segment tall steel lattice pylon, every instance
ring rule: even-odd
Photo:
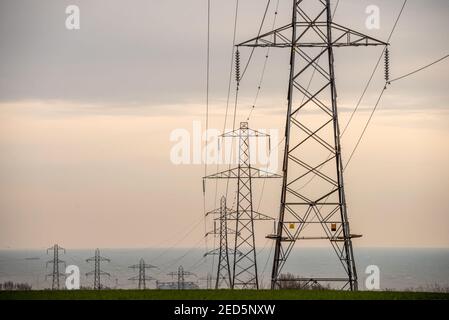
[[[283,180],[279,218],[275,234],[267,237],[275,239],[275,249],[271,281],[271,288],[282,287],[281,272],[296,242],[306,240],[328,240],[339,259],[344,270],[334,272],[339,276],[325,277],[306,277],[296,279],[301,283],[326,284],[334,283],[341,284],[341,289],[357,290],[357,276],[351,239],[356,236],[350,233],[344,189],[336,90],[334,68],[334,47],[367,46],[388,45],[386,43],[332,22],[332,14],[329,0],[293,0],[292,17],[291,23],[237,45],[239,47],[273,47],[290,49],[290,68],[285,136],[285,148],[283,162]],[[316,75],[313,82],[310,80]]]
[[[272,220],[272,218],[254,211],[252,200],[252,179],[259,178],[280,178],[280,176],[252,167],[250,160],[250,137],[269,137],[269,135],[249,128],[247,122],[241,122],[239,129],[223,134],[222,137],[238,138],[239,142],[239,160],[238,167],[205,177],[205,179],[228,179],[233,178],[237,179],[237,209],[234,216],[230,215],[227,220],[235,220],[235,241],[233,251],[233,260],[232,281],[231,288],[254,289],[259,289],[254,229],[254,221],[259,220]]]
[[[52,264],[52,273],[48,274],[47,277],[51,276],[52,278],[52,290],[59,290],[60,288],[60,277],[64,277],[64,274],[60,273],[59,268],[59,264],[65,264],[65,261],[59,259],[59,251],[63,251],[65,254],[65,249],[61,247],[57,244],[56,244],[50,248],[47,249],[47,253],[48,255],[49,251],[53,251],[53,259],[48,261],[47,262],[47,266],[48,268],[48,264]]]
[[[129,268],[134,269],[138,269],[139,275],[135,276],[128,279],[134,281],[138,280],[138,289],[146,289],[146,281],[154,280],[155,279],[150,276],[146,276],[146,269],[156,268],[158,267],[148,264],[146,264],[143,258],[141,259],[140,259],[139,263],[131,266],[129,266]]]
[[[231,280],[231,276],[229,256],[230,252],[228,244],[228,235],[234,233],[233,230],[228,228],[228,216],[233,213],[232,209],[227,208],[226,201],[226,197],[222,196],[220,200],[220,208],[214,210],[207,213],[206,216],[211,214],[218,215],[218,218],[214,218],[214,230],[205,235],[211,234],[219,236],[219,243],[218,248],[206,253],[205,256],[210,255],[218,255],[218,262],[216,278],[215,285],[215,289],[224,288],[231,288],[232,281]],[[219,221],[219,230],[217,231],[216,225],[216,221]]]
[[[96,290],[101,290],[103,287],[101,283],[101,276],[103,275],[110,276],[110,274],[101,270],[101,266],[100,266],[102,261],[110,262],[110,259],[101,256],[98,247],[95,251],[95,256],[90,258],[86,259],[86,262],[94,262],[94,270],[87,273],[86,272],[86,276],[94,275],[94,280],[93,289]]]

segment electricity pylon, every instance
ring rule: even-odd
[[[179,266],[177,272],[171,272],[166,275],[168,275],[173,277],[176,276],[177,278],[177,286],[178,290],[184,290],[186,286],[187,283],[189,283],[190,284],[192,282],[187,282],[185,281],[185,277],[188,276],[196,276],[195,274],[188,271],[184,271],[183,267],[181,266]]]
[[[207,272],[206,277],[203,277],[197,279],[201,281],[206,281],[206,289],[212,289],[212,285],[213,279],[214,281],[212,274]]]
[[[136,264],[128,267],[130,268],[139,270],[139,272],[138,276],[135,276],[128,279],[133,281],[138,280],[138,289],[146,289],[146,281],[154,280],[155,279],[150,276],[146,276],[146,269],[154,268],[158,268],[157,267],[149,264],[146,264],[143,258],[139,260],[139,264]]]
[[[333,47],[375,46],[388,44],[340,25],[333,22],[329,0],[293,0],[291,23],[237,45],[239,47],[273,47],[290,49],[290,67],[283,167],[283,180],[279,218],[275,234],[267,237],[275,239],[275,249],[271,281],[271,288],[279,287],[282,280],[280,274],[297,240],[329,240],[340,261],[344,271],[342,277],[316,278],[297,278],[301,282],[325,283],[334,282],[342,284],[341,289],[357,290],[357,276],[351,239],[357,236],[350,233],[344,188],[339,125],[338,119]],[[312,83],[310,77],[317,76]]]
[[[59,251],[63,251],[65,255],[65,249],[61,247],[57,244],[55,244],[55,245],[47,249],[47,255],[51,249],[53,252],[53,259],[48,261],[47,260],[46,267],[48,267],[48,264],[52,264],[53,268],[52,273],[48,274],[47,275],[46,277],[52,276],[52,290],[59,290],[60,288],[60,277],[64,277],[65,275],[59,271],[59,264],[65,264],[65,261],[59,259]]]
[[[106,272],[103,272],[100,267],[101,261],[105,261],[110,262],[110,259],[101,256],[98,247],[95,251],[95,256],[90,258],[86,259],[86,262],[94,262],[94,270],[87,273],[86,272],[86,276],[94,275],[94,282],[93,289],[96,290],[100,290],[102,289],[101,280],[101,276],[103,275],[110,276],[110,274]]]
[[[213,279],[211,274],[209,272],[206,277],[206,281],[207,283],[206,285],[207,289],[212,289],[212,281]]]
[[[234,217],[228,217],[228,220],[236,220],[234,249],[233,256],[233,264],[231,288],[254,289],[259,288],[255,242],[254,225],[254,220],[272,220],[272,218],[257,212],[253,211],[252,194],[252,179],[261,178],[280,178],[280,176],[252,167],[250,161],[250,137],[269,137],[269,135],[249,128],[247,122],[241,122],[239,129],[223,134],[222,137],[239,138],[239,160],[238,167],[211,175],[203,178],[206,179],[229,179],[233,178],[237,179],[237,208]]]
[[[205,235],[207,236],[210,234],[219,235],[219,244],[218,248],[206,253],[205,256],[210,255],[218,255],[218,263],[216,279],[215,284],[215,289],[218,289],[222,287],[227,288],[231,288],[232,281],[231,280],[231,275],[229,258],[228,235],[235,233],[234,230],[228,228],[227,220],[229,215],[233,213],[232,209],[227,208],[226,203],[226,197],[222,196],[220,200],[220,208],[207,213],[206,216],[212,214],[220,216],[214,220],[214,230]],[[219,231],[216,230],[216,222],[218,218],[219,224]]]

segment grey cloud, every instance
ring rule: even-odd
[[[3,0],[0,5],[0,37],[1,41],[0,78],[0,100],[5,101],[31,99],[54,99],[114,105],[164,104],[201,103],[205,101],[206,2],[198,0],[133,0],[129,1],[111,0],[80,0],[76,1],[44,0]],[[449,45],[447,39],[449,3],[443,0],[421,1],[409,1],[392,42],[392,74],[398,75],[449,52]],[[226,96],[232,36],[234,1],[212,1],[212,66],[211,98],[223,100]],[[341,1],[336,17],[337,21],[386,40],[402,1],[373,0],[352,1]],[[380,51],[363,48],[336,53],[339,97],[344,103],[349,103],[359,95]],[[397,88],[397,94],[422,96],[427,95],[441,107],[448,99],[447,82],[449,63],[442,64]],[[285,50],[272,50],[263,86],[263,97],[284,96],[288,66]],[[241,2],[238,32],[238,42],[256,34],[264,8],[265,1],[247,0]],[[262,48],[256,55],[242,87],[242,98],[254,96],[265,52]],[[376,3],[381,9],[381,29],[377,31],[364,30],[365,7]],[[65,7],[70,4],[79,5],[81,12],[81,31],[69,31],[65,29]],[[279,25],[288,22],[290,1],[280,0]],[[382,83],[382,69],[375,78],[377,84]],[[271,23],[273,14],[270,10],[265,30]],[[249,52],[243,51],[243,61]],[[374,88],[369,94],[376,95]]]

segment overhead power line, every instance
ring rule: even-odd
[[[358,110],[361,103],[369,87],[378,68],[385,52],[386,48],[387,47],[384,47],[372,72],[369,79],[366,84],[358,101],[354,109],[351,114],[349,119],[344,128],[342,131],[341,136],[345,133],[355,114]],[[408,0],[404,0],[404,1],[396,19],[388,38],[387,43],[389,43],[391,39],[401,17]]]
[[[208,140],[209,118],[209,100],[210,78],[210,30],[211,20],[210,22],[211,14],[211,4],[210,0],[207,0],[207,43],[206,48],[207,46],[206,53],[207,54],[206,61],[206,118],[205,122],[206,130],[205,148],[204,171],[204,176],[208,175],[207,174],[208,158]],[[203,215],[204,233],[208,232],[207,231],[206,208],[206,191],[207,190],[203,189]],[[205,250],[207,253],[208,249],[208,245],[207,238],[204,239]]]
[[[344,170],[347,170],[346,169],[354,155],[354,154],[359,146],[367,129],[374,114],[386,89],[387,89],[386,85],[385,85],[382,90],[372,111],[367,121],[361,134],[358,139],[356,144],[349,157],[344,167]]]
[[[258,101],[259,96],[264,78],[270,54],[270,47],[268,47],[266,52],[262,70],[259,80],[255,97],[251,106],[250,111],[247,117],[247,121],[249,121]],[[278,14],[279,4],[279,0],[277,0],[277,2],[274,11],[274,16],[272,24],[271,31],[275,29]],[[267,11],[269,7],[270,1],[268,1],[263,20],[261,26],[259,30],[259,34],[260,34],[265,17],[267,13]],[[243,73],[245,73],[248,66],[250,62],[251,56],[250,57],[246,65]],[[252,48],[251,55],[253,54],[255,48]]]
[[[381,99],[384,93],[387,88],[387,84],[391,84],[391,83],[405,78],[415,74],[428,68],[444,60],[449,57],[449,54],[429,64],[404,75],[396,78],[387,82],[383,88],[370,115],[354,148],[349,157],[344,169],[348,166],[353,156],[360,144],[373,117],[373,116],[377,109]]]
[[[444,60],[449,57],[449,53],[441,58],[433,62],[418,69],[401,76],[389,81],[389,83],[391,83],[405,78],[415,74],[428,68]]]
[[[268,0],[266,5],[264,13],[260,26],[258,30],[257,37],[259,37],[261,33],[263,27],[267,14],[270,4],[271,0]],[[253,47],[250,53],[249,57],[242,73],[242,78],[246,72],[252,58],[255,50],[255,47]]]

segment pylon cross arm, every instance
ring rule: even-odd
[[[334,34],[334,38],[332,41],[332,46],[338,47],[357,46],[371,46],[388,45],[388,43],[340,25],[331,21],[330,26]],[[292,43],[291,34],[292,24],[289,24],[276,29],[238,44],[237,46],[250,47],[291,47]],[[310,34],[310,31],[317,33],[317,30],[321,30],[327,28],[328,24],[324,21],[317,21],[313,22],[296,22],[296,28],[302,28],[306,31],[299,33],[294,45],[296,47],[327,47],[329,44],[318,36],[319,41],[302,41],[303,37]]]
[[[128,279],[128,280],[133,281],[144,280],[142,279],[149,280],[156,280],[156,279],[150,276],[141,277],[137,276],[135,276]]]
[[[248,128],[243,130],[241,129],[237,129],[223,134],[220,136],[224,138],[229,137],[235,138],[242,137],[270,137],[270,135],[266,133],[258,131],[253,129]]]
[[[234,178],[238,179],[239,177],[239,168],[237,167],[229,170],[227,170],[214,174],[205,177],[202,179],[225,179]],[[249,169],[251,178],[281,178],[281,176],[267,171],[251,167]]]

